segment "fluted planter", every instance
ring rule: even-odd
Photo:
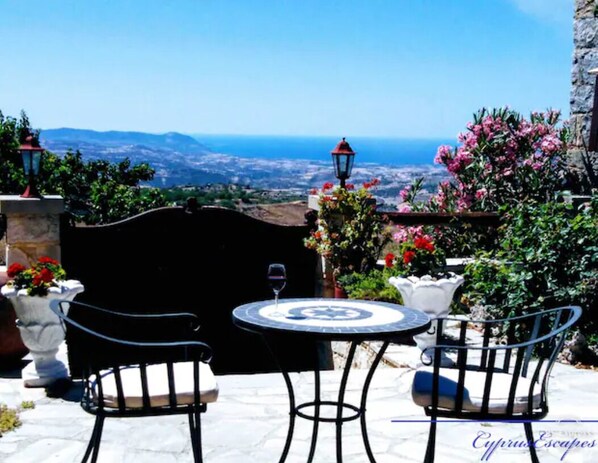
[[[400,277],[393,277],[389,278],[389,283],[396,287],[402,296],[404,306],[416,309],[421,310],[430,316],[433,320],[430,329],[425,333],[414,336],[414,339],[418,347],[423,351],[428,347],[436,345],[436,341],[437,323],[434,319],[448,316],[451,302],[455,291],[464,281],[462,276],[450,273],[448,278],[443,278],[435,279],[430,276],[417,277],[411,276],[406,278]],[[433,354],[429,351],[422,355],[422,360],[427,363],[431,360],[428,354]],[[447,357],[443,356],[442,361],[443,364],[452,363]]]
[[[68,372],[65,364],[56,357],[59,347],[66,337],[59,319],[51,310],[49,306],[50,300],[55,299],[73,300],[76,295],[85,289],[80,282],[75,280],[59,281],[59,287],[50,287],[48,296],[28,296],[26,290],[17,290],[11,287],[4,286],[1,290],[2,294],[10,300],[18,317],[16,323],[19,330],[24,344],[30,351],[33,361],[22,370],[22,376],[26,387],[40,387],[49,385],[57,380],[67,378]]]

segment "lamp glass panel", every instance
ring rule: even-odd
[[[340,154],[340,153],[335,155],[336,157],[337,164],[336,173],[336,177],[340,179],[344,179],[348,178],[347,173],[347,166],[348,156],[345,154]]]
[[[22,150],[22,158],[25,175],[29,175],[33,168],[33,151],[29,150]]]
[[[349,178],[351,175],[354,162],[354,155],[352,154],[346,156],[346,178]]]
[[[339,175],[340,170],[339,157],[337,154],[332,154],[332,158],[335,175],[336,178],[340,178]]]
[[[33,151],[32,156],[32,168],[34,176],[39,174],[42,151]]]
[[[26,175],[38,175],[39,171],[42,152],[38,150],[22,150],[22,157],[24,170]]]

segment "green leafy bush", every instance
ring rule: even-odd
[[[584,312],[579,328],[594,342],[598,341],[598,195],[594,195],[590,204],[577,211],[569,204],[557,203],[526,203],[504,211],[504,223],[500,229],[500,247],[493,252],[481,254],[477,260],[466,268],[466,296],[471,302],[483,305],[490,316],[497,318],[521,314],[525,312],[573,304],[581,306]]]
[[[58,194],[64,197],[66,212],[73,221],[89,224],[103,224],[120,220],[154,208],[165,206],[166,201],[160,190],[153,188],[142,188],[139,183],[151,180],[155,171],[146,163],[132,165],[129,159],[114,163],[103,160],[84,161],[80,152],[68,152],[62,157],[47,151],[42,158],[38,186],[42,194]],[[18,150],[19,145],[30,133],[37,142],[40,130],[32,130],[27,116],[23,111],[18,119],[4,116],[0,110],[0,192],[4,194],[22,194],[27,182],[23,170],[21,156]]]
[[[374,179],[370,182],[365,182],[362,187],[356,190],[352,184],[347,184],[346,188],[336,187],[330,182],[325,183],[319,196],[318,227],[305,242],[306,247],[314,250],[330,262],[335,277],[349,274],[353,272],[367,272],[374,267],[383,247],[389,239],[382,216],[376,212],[376,205],[371,189],[379,184],[379,180]]]
[[[374,269],[367,273],[353,273],[339,277],[339,283],[347,293],[348,297],[352,299],[360,299],[367,300],[382,301],[401,304],[402,302],[400,294],[397,289],[388,283],[388,279],[390,275],[387,269],[382,270]]]

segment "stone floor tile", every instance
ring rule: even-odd
[[[4,461],[12,463],[62,463],[79,461],[85,448],[85,444],[79,441],[47,438],[32,441],[30,445],[21,448],[16,452],[5,459]]]

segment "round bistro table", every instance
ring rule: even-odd
[[[409,337],[427,330],[430,325],[430,319],[424,312],[394,304],[370,301],[342,299],[312,299],[284,299],[279,301],[278,306],[272,300],[250,303],[236,308],[233,312],[233,322],[239,327],[262,335],[278,364],[288,390],[290,406],[289,428],[280,463],[286,460],[291,445],[296,416],[313,421],[312,437],[307,463],[312,462],[317,444],[318,426],[320,422],[330,422],[336,424],[336,461],[342,463],[342,426],[344,422],[360,419],[363,442],[370,462],[375,463],[368,436],[365,412],[368,392],[373,375],[391,340],[403,337]],[[268,339],[277,336],[296,336],[316,342],[320,341],[341,340],[351,342],[340,385],[337,401],[321,401],[320,396],[320,372],[316,361],[314,372],[314,401],[296,404],[294,390],[288,371],[280,366],[281,362]],[[359,406],[345,402],[344,398],[349,374],[357,346],[362,342],[370,340],[384,341],[369,370],[363,385]],[[320,416],[321,405],[336,407],[336,417]],[[313,408],[313,414],[306,413],[308,408]],[[344,416],[345,409],[350,415]]]

